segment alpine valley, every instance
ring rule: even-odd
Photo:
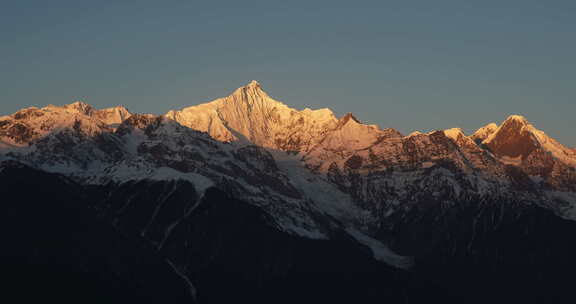
[[[351,113],[338,118],[330,109],[293,109],[269,96],[255,80],[224,98],[159,115],[133,113],[121,106],[99,110],[80,101],[63,106],[30,107],[0,118],[0,218],[3,295],[18,297],[22,302],[43,301],[83,303],[386,303],[501,303],[540,302],[557,303],[574,298],[573,279],[576,269],[576,150],[565,147],[519,115],[512,115],[500,124],[490,123],[468,136],[459,128],[407,135],[363,123]]]

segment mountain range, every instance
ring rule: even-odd
[[[79,203],[87,209],[82,211],[92,237],[105,239],[94,260],[85,261],[86,251],[75,255],[73,271],[85,274],[97,272],[91,265],[99,262],[112,270],[98,275],[122,283],[108,288],[124,290],[128,299],[149,289],[159,291],[149,296],[161,299],[165,293],[181,294],[184,302],[218,303],[228,299],[219,290],[231,290],[242,299],[272,300],[276,294],[292,292],[285,302],[300,300],[307,294],[325,301],[328,293],[335,299],[392,299],[397,302],[418,303],[427,300],[422,291],[434,299],[461,299],[484,290],[485,295],[476,299],[494,301],[498,293],[515,300],[522,289],[527,299],[551,299],[565,296],[563,274],[576,263],[571,255],[576,252],[569,241],[576,233],[576,150],[565,147],[519,115],[512,115],[500,124],[490,123],[468,136],[459,128],[404,135],[397,131],[363,123],[351,113],[338,118],[330,109],[296,110],[269,96],[255,80],[226,97],[159,115],[133,113],[121,106],[100,110],[80,101],[62,106],[30,107],[0,118],[0,180],[7,203],[29,202],[6,213],[10,223],[26,223],[36,208],[52,216],[52,220],[39,219],[29,224],[40,230],[57,222],[66,223]],[[118,243],[124,246],[142,262],[118,267]],[[26,247],[17,242],[26,236],[14,237],[14,247],[19,256],[34,256],[40,245]],[[92,251],[90,242],[74,234],[74,240]],[[42,184],[41,197],[23,193],[34,190]],[[67,238],[61,250],[67,256],[71,245]],[[166,279],[170,286],[149,278],[158,276]],[[67,236],[72,226],[56,233]],[[149,273],[139,269],[155,265]],[[14,231],[14,226],[6,226],[4,231]],[[319,281],[316,290],[308,285]],[[53,264],[52,258],[40,264]],[[525,286],[536,287],[526,293]]]

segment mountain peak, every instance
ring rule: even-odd
[[[529,125],[529,123],[527,119],[523,116],[519,115],[511,115],[503,122],[503,126],[505,124],[513,124],[525,126],[525,125]]]
[[[337,121],[332,112],[328,109],[313,110],[307,109],[300,111],[289,107],[283,103],[270,97],[262,88],[259,82],[255,80],[235,90],[231,95],[198,105],[185,108],[180,111],[170,111],[165,116],[187,127],[207,133],[214,138],[220,141],[241,141],[276,149],[294,151],[307,150],[321,140],[326,130],[333,129]]]
[[[281,102],[274,100],[263,90],[261,84],[255,80],[252,80],[251,82],[235,90],[230,96],[220,99],[227,103],[236,103],[238,102],[248,104],[252,104],[256,103],[263,104],[272,104],[276,105]]]
[[[518,115],[510,115],[505,121],[482,142],[485,145],[495,154],[501,157],[516,158],[520,157],[523,159],[539,146],[539,143],[534,133],[535,129],[527,120],[525,117]]]
[[[495,130],[494,130],[493,134],[485,140],[490,140],[497,135],[505,135],[509,137],[512,136],[518,136],[524,133],[533,133],[536,129],[524,116],[518,115],[511,115]]]
[[[248,84],[247,83],[246,87],[260,87],[260,83],[258,81],[254,80],[253,80]]]
[[[77,111],[81,113],[86,115],[90,115],[94,110],[94,108],[90,105],[82,101],[79,101],[79,100],[64,106],[64,108]]]
[[[88,106],[90,105],[80,100],[76,100],[76,101],[67,105],[68,106]]]
[[[450,128],[452,129],[447,129],[443,131],[445,135],[446,136],[454,140],[458,140],[460,136],[465,137],[465,135],[461,128]]]
[[[498,125],[496,123],[492,122],[480,128],[470,136],[471,139],[478,144],[479,144],[486,139],[491,135],[498,129]]]
[[[338,123],[338,127],[341,127],[345,125],[349,122],[351,121],[357,123],[357,124],[361,124],[359,120],[351,113],[347,113],[340,119]]]
[[[125,107],[120,105],[118,106],[104,109],[93,111],[92,116],[96,117],[108,125],[113,127],[117,126],[133,114]]]
[[[501,157],[524,160],[528,156],[534,151],[538,149],[546,152],[563,163],[572,166],[576,166],[576,156],[567,148],[562,145],[542,131],[537,129],[522,116],[518,115],[510,115],[495,132],[482,142],[486,147],[496,155]]]
[[[67,107],[85,107],[90,106],[90,105],[80,100],[78,100],[64,106]]]
[[[257,81],[256,80],[252,80],[252,81],[245,85],[238,88],[236,91],[244,90],[244,91],[248,90],[259,91],[263,91],[261,84]]]

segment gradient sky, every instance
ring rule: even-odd
[[[339,115],[352,111],[362,121],[395,128],[404,133],[459,127],[469,132],[491,121],[500,122],[510,114],[524,115],[535,125],[568,146],[576,146],[576,1],[485,1],[187,1],[1,0],[0,5],[0,114],[9,114],[23,107],[66,104],[79,99],[100,108],[122,104],[134,112],[162,113],[227,95],[236,88],[256,78],[271,96],[299,109],[329,107]]]

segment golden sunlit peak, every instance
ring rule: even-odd
[[[235,92],[241,92],[246,90],[256,92],[263,92],[262,88],[259,82],[255,80],[252,80],[247,84],[236,89]]]
[[[349,112],[347,113],[343,116],[341,120],[347,122],[347,121],[352,120],[356,122],[360,122],[359,121],[353,114],[354,113]]]
[[[254,80],[253,80],[246,86],[249,87],[260,87],[260,83],[258,81]]]
[[[519,122],[523,124],[527,124],[528,123],[527,119],[523,116],[519,115],[511,115],[506,119],[505,123],[507,121],[515,121]]]
[[[93,110],[92,106],[82,101],[78,100],[70,104],[64,106],[65,108],[70,109],[76,110],[85,113],[87,113]]]
[[[88,106],[88,104],[80,100],[76,100],[76,101],[68,105],[69,106]]]

